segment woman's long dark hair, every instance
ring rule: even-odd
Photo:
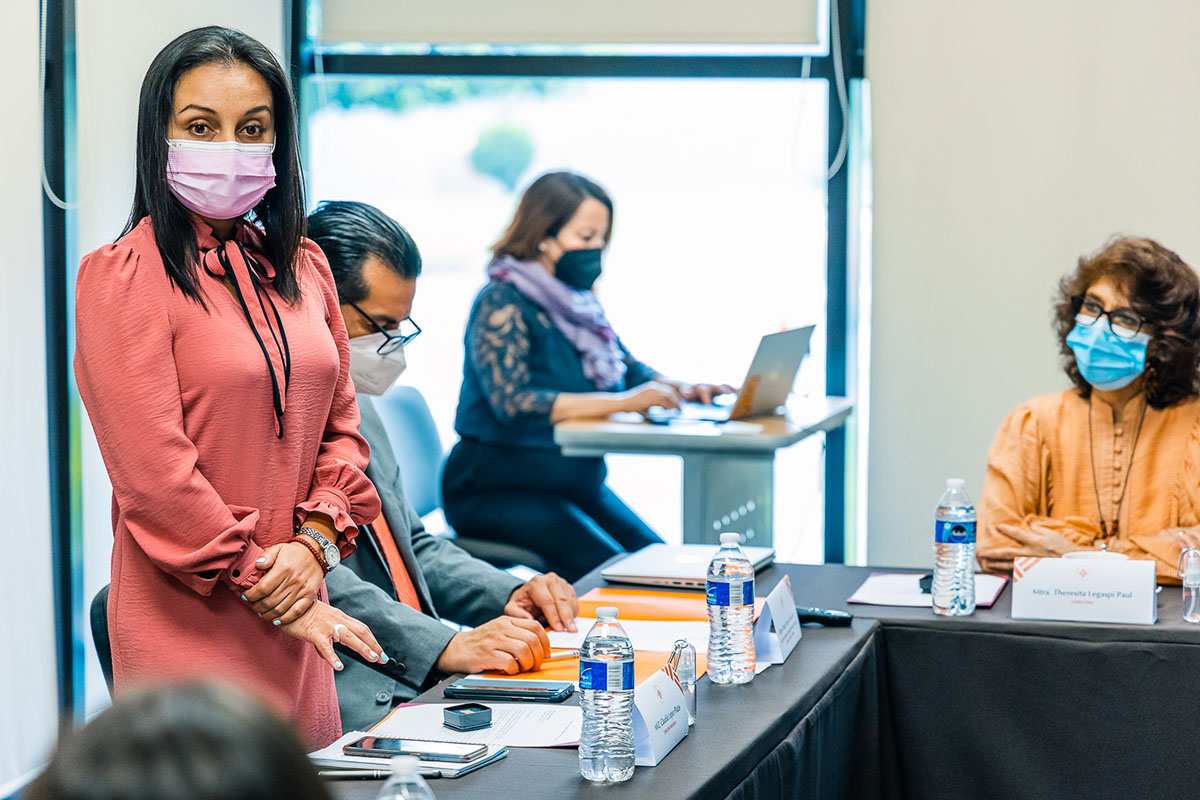
[[[605,237],[606,244],[611,238],[614,208],[610,196],[599,184],[577,173],[562,171],[542,174],[524,192],[509,227],[493,248],[494,257],[508,255],[525,262],[538,259],[538,247],[545,238],[557,236],[562,228],[574,215],[583,201],[590,197],[602,203],[609,210],[609,222]]]
[[[170,192],[167,181],[168,129],[174,110],[175,89],[184,74],[199,66],[212,63],[249,66],[265,79],[272,94],[275,135],[274,163],[276,184],[252,212],[265,231],[265,255],[275,269],[274,287],[289,304],[301,297],[294,264],[305,233],[306,220],[302,170],[300,164],[294,100],[286,73],[272,53],[258,41],[240,31],[214,26],[187,31],[163,48],[150,65],[140,90],[136,153],[136,185],[133,205],[122,236],[130,232],[144,218],[150,216],[155,239],[170,281],[185,295],[204,304],[196,278],[200,260],[193,225],[187,209]]]

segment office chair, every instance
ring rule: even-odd
[[[373,400],[391,441],[407,498],[419,516],[423,517],[442,508],[440,488],[444,453],[433,416],[421,393],[413,387],[401,385],[392,388],[383,396]],[[548,572],[549,566],[543,557],[531,550],[510,544],[457,536],[447,525],[445,531],[430,531],[438,535],[447,536],[473,556],[502,569],[520,565],[541,572]]]
[[[107,584],[97,592],[91,603],[90,610],[90,624],[95,649],[111,698],[114,685],[111,646],[107,624],[107,602],[110,588]]]

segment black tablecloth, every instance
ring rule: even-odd
[[[467,799],[615,797],[710,800],[728,796],[740,798],[844,798],[865,796],[859,790],[878,785],[877,766],[871,758],[860,762],[855,753],[860,729],[880,715],[875,707],[879,666],[873,641],[879,625],[864,619],[848,629],[806,629],[799,647],[785,664],[774,666],[743,686],[714,686],[703,677],[698,684],[698,720],[691,732],[657,768],[637,768],[631,780],[619,785],[594,786],[579,776],[577,749],[511,749],[508,758],[458,779],[439,779],[430,783],[439,800]],[[337,798],[372,798],[382,783],[376,781],[330,782]],[[416,701],[445,702],[440,685]],[[873,744],[868,753],[879,752]]]
[[[579,778],[576,750],[513,749],[508,759],[463,778],[432,783],[439,798],[580,797],[604,796],[671,798],[822,798],[924,800],[975,798],[1191,798],[1200,796],[1193,754],[1198,751],[1193,721],[1200,710],[1200,627],[1181,622],[1179,587],[1165,587],[1159,597],[1159,621],[1155,627],[1011,620],[1009,586],[994,607],[965,618],[943,618],[923,609],[847,605],[846,600],[872,571],[895,571],[841,566],[775,565],[759,575],[757,591],[764,596],[786,572],[790,577],[798,604],[851,610],[857,617],[852,629],[805,628],[802,641],[785,664],[771,668],[744,687],[717,687],[700,680],[698,722],[691,735],[656,768],[638,768],[629,783],[596,787]],[[371,798],[379,782],[332,784],[338,798]],[[581,591],[600,582],[595,572],[579,583]],[[420,699],[441,703],[440,686]]]
[[[924,609],[847,605],[845,601],[870,573],[883,570],[828,565],[813,567],[786,565],[799,604],[844,608],[880,620],[880,684],[887,693],[886,714],[880,721],[884,751],[880,758],[894,768],[879,787],[883,796],[930,800],[941,798],[1194,798],[1200,796],[1192,732],[1200,709],[1200,627],[1182,621],[1179,587],[1164,587],[1159,595],[1158,624],[1151,626],[1011,620],[1011,586],[1007,586],[995,606],[963,618],[941,618]]]

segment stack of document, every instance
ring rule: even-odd
[[[325,748],[309,754],[310,760],[319,767],[328,769],[379,770],[390,770],[389,759],[374,757],[344,755],[343,746],[373,734],[353,730]],[[502,745],[489,745],[485,753],[468,762],[420,761],[420,770],[423,776],[428,777],[455,778],[481,768],[507,756],[507,748]]]
[[[493,713],[493,724],[485,728],[463,731],[444,726],[444,704],[410,703],[399,706],[368,732],[355,731],[347,733],[331,745],[308,755],[319,767],[339,769],[388,769],[388,759],[344,754],[343,747],[365,736],[447,742],[482,744],[487,746],[486,753],[468,762],[420,761],[422,774],[433,777],[458,777],[507,756],[508,747],[574,747],[579,742],[582,719],[580,707],[538,704],[488,703]]]

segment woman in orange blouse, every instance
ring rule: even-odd
[[[1081,258],[1075,271],[1060,282],[1055,320],[1064,370],[1074,383],[1072,389],[1031,399],[1017,406],[1003,422],[992,444],[978,515],[979,562],[986,571],[1011,571],[1014,556],[1057,556],[1076,550],[1105,549],[1155,561],[1159,579],[1175,579],[1181,547],[1200,543],[1200,278],[1178,255],[1150,239],[1118,238],[1090,257]]]

